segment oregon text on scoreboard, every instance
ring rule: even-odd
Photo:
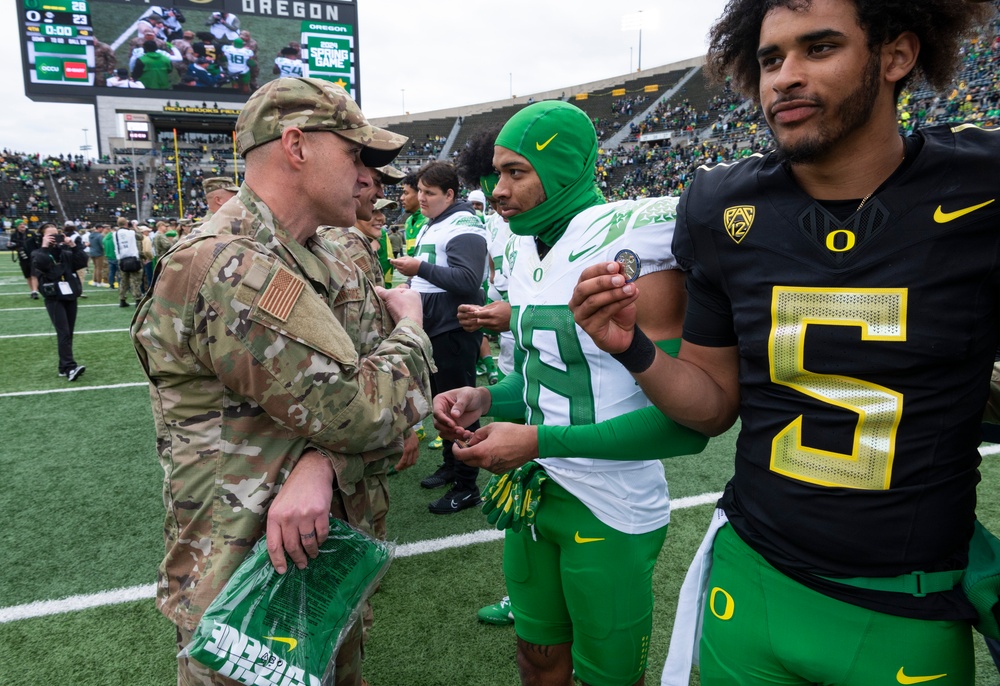
[[[319,77],[341,84],[360,103],[357,0],[121,0],[16,0],[21,31],[25,92],[33,100],[92,103],[101,95],[170,98],[245,102],[248,92],[229,76],[226,54],[245,31],[255,49],[253,78],[255,88],[285,73]],[[126,68],[132,75],[136,62],[144,56],[143,44],[150,30],[154,32],[158,51],[167,56],[175,68],[168,88],[113,88],[115,69]]]

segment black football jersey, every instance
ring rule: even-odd
[[[776,567],[822,592],[871,608],[906,616],[952,618],[969,617],[970,608],[957,592],[924,597],[856,590],[815,576],[894,576],[919,570],[927,572],[963,568],[975,513],[980,428],[997,341],[1000,264],[1000,133],[964,126],[928,128],[907,141],[907,163],[857,211],[816,201],[800,188],[774,153],[699,171],[681,203],[673,251],[688,271],[689,303],[683,338],[701,346],[739,346],[742,423],[733,475],[722,502],[737,534]]]

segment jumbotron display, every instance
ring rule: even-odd
[[[321,77],[340,84],[360,102],[358,33],[356,0],[176,0],[169,4],[155,4],[150,0],[16,0],[21,29],[25,92],[32,100],[92,103],[97,95],[122,95],[191,98],[216,101],[245,101],[249,94],[268,81],[281,76],[298,75]]]

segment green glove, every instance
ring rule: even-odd
[[[522,525],[533,526],[534,520],[541,497],[542,485],[549,479],[543,469],[538,469],[533,471],[525,483],[523,499],[521,506],[520,521]]]
[[[487,520],[500,531],[509,528],[518,533],[525,524],[532,525],[540,497],[541,486],[547,478],[544,471],[536,462],[530,462],[511,471],[492,477],[482,494],[484,501],[482,512],[487,515]]]

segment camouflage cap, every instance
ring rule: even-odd
[[[389,209],[397,209],[399,206],[397,202],[393,200],[382,198],[377,199],[374,205],[374,210],[381,211]]]
[[[239,193],[239,188],[230,177],[211,177],[205,178],[202,182],[202,186],[206,195],[215,191],[220,190],[230,191],[235,193]]]
[[[405,173],[391,165],[386,165],[375,168],[381,175],[382,183],[385,185],[391,185],[399,183],[406,175]]]
[[[249,150],[280,137],[286,128],[295,127],[303,131],[331,131],[365,146],[360,156],[366,166],[376,167],[390,163],[406,143],[407,137],[372,126],[354,101],[343,88],[333,83],[315,78],[293,78],[285,77],[266,83],[250,97],[238,118],[235,129],[237,150],[244,158]]]

